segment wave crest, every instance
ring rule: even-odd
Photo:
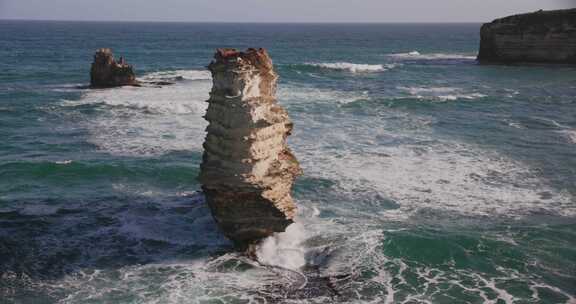
[[[389,70],[396,67],[398,64],[358,64],[346,62],[337,62],[333,63],[307,63],[307,65],[324,69],[328,69],[346,71],[354,73],[369,72],[381,72]]]
[[[450,87],[396,87],[399,89],[407,92],[411,96],[419,99],[423,99],[445,101],[454,101],[460,99],[466,99],[470,100],[482,98],[488,96],[477,92],[464,92],[462,89]]]
[[[417,51],[412,51],[405,53],[396,53],[387,55],[387,56],[398,59],[411,60],[476,60],[476,56],[468,54],[450,53],[435,53],[423,54]]]
[[[210,80],[211,78],[210,72],[206,70],[171,70],[167,71],[160,71],[148,73],[141,77],[141,80],[148,81],[166,81],[189,80]]]

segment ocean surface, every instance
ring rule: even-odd
[[[9,303],[518,303],[576,303],[576,71],[575,67],[479,65],[475,60],[480,24],[255,24],[95,23],[0,21],[0,304]],[[197,180],[206,124],[203,118],[212,81],[205,67],[219,47],[266,47],[280,76],[278,98],[296,124],[289,143],[305,171],[293,190],[301,214],[287,232],[266,240],[258,250],[258,262],[234,252],[230,242],[220,234],[206,206]],[[90,64],[96,48],[109,47],[133,64],[139,79],[175,81],[173,86],[88,90]]]

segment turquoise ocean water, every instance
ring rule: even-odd
[[[563,303],[576,303],[576,71],[575,67],[478,65],[475,60],[480,24],[243,24],[97,23],[0,21],[0,303]],[[293,189],[300,212],[298,222],[286,233],[268,241],[258,250],[259,263],[232,252],[231,244],[220,235],[206,207],[197,180],[206,123],[202,118],[212,81],[205,68],[217,47],[264,47],[269,50],[280,76],[278,100],[287,108],[296,126],[289,142],[305,172]],[[87,90],[89,68],[95,49],[109,46],[133,64],[140,79],[175,81],[173,86]]]

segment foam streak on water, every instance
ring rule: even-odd
[[[408,92],[411,96],[419,99],[432,100],[444,101],[467,100],[471,100],[486,97],[487,95],[476,92],[463,92],[463,90],[458,88],[448,87],[398,87],[398,89]]]
[[[354,193],[355,189],[372,190],[399,203],[401,212],[382,211],[381,216],[406,217],[425,209],[441,210],[471,215],[485,215],[520,216],[543,210],[572,217],[576,211],[568,194],[547,187],[526,165],[516,162],[496,153],[463,143],[435,138],[427,132],[426,123],[420,125],[417,133],[403,134],[393,125],[386,125],[386,120],[396,121],[404,125],[412,124],[415,117],[406,117],[401,113],[390,112],[387,119],[371,122],[367,120],[356,120],[351,117],[343,118],[340,123],[339,131],[324,129],[331,128],[308,117],[301,125],[305,127],[298,130],[293,142],[308,175],[336,180],[343,191]],[[327,134],[320,139],[306,137],[308,129]],[[380,138],[386,141],[406,142],[404,144],[388,145],[378,145],[373,138]],[[324,153],[323,147],[340,147],[334,154]],[[361,151],[354,148],[360,142],[364,143]],[[552,197],[544,196],[543,193],[551,193]]]
[[[85,122],[91,133],[90,142],[96,145],[106,152],[118,155],[139,155],[144,156],[159,155],[175,151],[199,150],[203,141],[206,124],[202,116],[207,106],[206,102],[211,84],[210,78],[206,71],[185,70],[152,73],[144,76],[146,80],[153,81],[177,79],[181,77],[191,82],[178,82],[174,84],[160,87],[153,86],[139,87],[126,87],[87,91],[80,100],[63,102],[66,106],[77,107],[85,105],[93,105],[100,106],[101,114],[89,119]]]
[[[472,55],[465,54],[443,53],[427,53],[423,54],[417,51],[409,51],[411,52],[401,53],[390,54],[387,56],[394,58],[400,59],[419,60],[451,60],[449,59],[456,60],[469,60],[471,61],[476,59],[476,56]]]
[[[385,64],[387,65],[379,64],[360,64],[344,62],[338,62],[334,63],[309,63],[308,65],[325,69],[342,70],[347,71],[353,73],[357,73],[382,72],[396,67],[396,64]]]

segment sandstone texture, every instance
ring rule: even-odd
[[[212,74],[213,84],[205,117],[209,122],[199,178],[209,206],[216,221],[223,233],[234,242],[239,249],[246,249],[260,240],[277,232],[283,232],[292,221],[297,210],[291,195],[291,188],[296,177],[302,173],[298,162],[287,146],[286,141],[292,130],[293,125],[285,109],[276,102],[275,95],[278,76],[274,70],[271,60],[265,49],[249,49],[244,52],[240,52],[233,49],[219,49],[208,67]]]
[[[110,48],[102,48],[97,50],[94,56],[94,62],[92,63],[90,77],[91,75],[91,88],[105,88],[132,85],[138,85],[132,66],[126,63],[123,57],[116,61]]]
[[[542,11],[505,17],[483,25],[480,32],[481,39],[478,60],[482,62],[494,62],[511,63],[520,62],[576,64],[576,9]]]

